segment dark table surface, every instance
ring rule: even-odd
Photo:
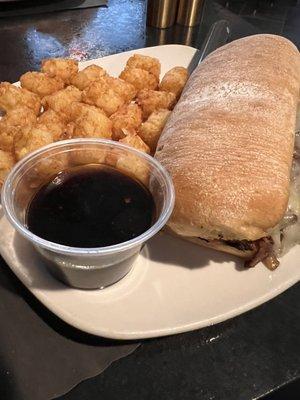
[[[61,400],[108,399],[147,399],[182,400],[199,399],[203,400],[218,399],[248,400],[262,397],[285,385],[289,385],[275,393],[272,398],[294,399],[300,387],[295,383],[300,376],[300,309],[300,287],[299,283],[271,301],[245,314],[221,324],[193,332],[166,338],[144,341],[134,354],[114,364],[101,375],[86,381],[61,398]],[[0,80],[16,81],[23,72],[39,68],[40,59],[50,57],[75,57],[79,60],[86,60],[141,47],[170,43],[180,43],[200,48],[211,23],[222,18],[229,20],[232,26],[231,39],[257,33],[272,33],[281,34],[291,39],[299,48],[300,44],[300,5],[295,1],[281,0],[273,1],[206,1],[200,26],[193,28],[177,26],[163,30],[146,27],[145,20],[146,1],[140,0],[110,0],[108,8],[92,8],[37,15],[0,18]],[[4,261],[0,258],[0,268],[6,267]],[[31,296],[24,290],[24,296]]]

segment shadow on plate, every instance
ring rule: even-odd
[[[242,264],[239,259],[233,256],[196,245],[179,238],[163,233],[160,233],[149,241],[141,253],[141,257],[166,265],[172,265],[175,267],[182,267],[190,269],[209,267],[212,261],[219,264],[230,263],[234,263],[237,270],[242,271],[243,269]],[[15,250],[15,257],[22,266],[22,272],[25,276],[28,286],[39,288],[44,288],[48,290],[63,290],[70,289],[65,284],[59,281],[51,275],[43,259],[30,243],[28,243],[20,234],[15,233],[13,246]],[[33,269],[43,269],[43,274],[37,274],[33,273]]]
[[[210,262],[214,262],[222,264],[225,263],[230,263],[234,262],[237,269],[239,270],[243,270],[242,263],[238,258],[228,254],[219,252],[191,243],[179,238],[163,233],[159,233],[147,243],[147,248],[150,260],[164,264],[172,265],[192,269],[205,267],[209,267]]]
[[[14,252],[13,256],[17,265],[22,265],[22,267],[18,268],[19,272],[23,277],[28,287],[41,289],[49,291],[58,291],[73,290],[80,291],[81,289],[73,288],[67,285],[51,274],[47,266],[47,262],[43,258],[29,242],[16,232],[14,233],[13,244]],[[122,285],[121,294],[123,295],[125,289],[126,295],[136,287],[143,278],[146,268],[139,268],[139,272],[134,274],[134,279],[132,279],[132,271],[135,269],[133,268],[124,277],[114,284],[105,289],[116,289],[115,296],[120,296],[120,285]],[[148,259],[148,250],[146,247],[143,251],[143,255]],[[84,291],[97,292],[99,289],[82,289]]]

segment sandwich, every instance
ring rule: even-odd
[[[174,211],[168,223],[168,231],[195,243],[244,258],[245,266],[252,267],[261,261],[270,269],[274,269],[279,265],[278,256],[300,240],[300,145],[296,125],[300,86],[300,56],[296,47],[288,40],[279,36],[264,34],[251,36],[234,41],[214,51],[195,69],[188,81],[181,97],[167,123],[159,140],[155,156],[168,170],[174,183],[176,198]]]

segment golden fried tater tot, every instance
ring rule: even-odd
[[[29,109],[26,107],[18,107],[20,108],[13,109],[8,111],[5,116],[0,119],[0,149],[11,152],[13,149],[13,144],[14,138],[21,128],[25,126],[31,127],[35,124],[37,119],[35,114],[33,110]]]
[[[137,54],[135,54],[129,58],[126,64],[127,67],[132,68],[139,68],[149,72],[155,76],[159,79],[161,68],[160,61],[156,58],[148,56]]]
[[[19,126],[21,127],[30,125],[31,126],[35,124],[37,119],[35,112],[31,109],[27,107],[22,106],[9,110],[6,114],[1,120],[1,122],[5,122],[7,125],[14,126]]]
[[[64,82],[60,78],[54,77],[53,78],[44,73],[40,72],[27,72],[20,77],[20,82],[22,87],[36,94],[42,98],[64,88]]]
[[[135,135],[130,134],[119,140],[120,143],[126,144],[132,147],[136,148],[136,149],[149,154],[150,153],[150,149],[148,145],[139,137],[141,136]]]
[[[77,118],[67,126],[69,136],[76,138],[105,138],[110,139],[112,134],[112,123],[106,115],[104,111],[96,107],[82,103],[73,104],[73,112],[77,114]],[[106,157],[107,151],[103,149],[93,149],[91,150],[87,149],[83,151],[75,151],[71,153],[70,159],[73,166],[92,163],[103,163]]]
[[[186,68],[182,67],[174,67],[164,75],[159,87],[159,90],[174,93],[177,99],[179,98],[186,83],[188,79],[188,71]]]
[[[73,103],[73,113],[77,115],[77,119],[68,125],[68,131],[69,136],[77,138],[102,138],[111,139],[111,123],[104,111],[97,107],[82,103]],[[79,166],[77,165],[96,163],[94,164],[104,163],[107,154],[107,150],[102,148],[94,149],[85,148],[83,149],[73,151],[70,155],[70,160],[73,166]]]
[[[145,89],[140,92],[137,97],[137,103],[141,106],[143,114],[144,119],[148,118],[152,112],[156,110],[161,108],[166,109],[172,109],[176,102],[176,98],[174,94],[169,92],[149,90]]]
[[[79,150],[75,150],[70,154],[70,158],[69,160],[72,167],[89,164],[97,164],[106,163],[107,151],[106,149],[100,148],[95,148],[91,150],[92,149],[84,148],[86,149]]]
[[[82,92],[74,86],[69,86],[64,89],[60,90],[52,95],[47,96],[42,99],[42,103],[45,109],[51,109],[58,113],[62,114],[64,118],[68,119],[69,115],[69,109],[70,105],[74,102],[80,102],[81,100]]]
[[[128,103],[132,100],[133,100],[137,93],[137,90],[134,85],[123,80],[119,78],[107,77],[106,76],[106,80],[109,86],[119,95],[124,99],[126,103]]]
[[[51,58],[53,59],[48,59],[42,60],[42,64],[41,71],[47,74],[51,77],[57,77],[63,80],[67,85],[70,84],[71,77],[78,72],[78,61],[71,59],[55,58]]]
[[[9,152],[7,152],[0,150],[0,189],[2,185],[3,184],[6,177],[12,168],[14,164],[14,159],[13,155]]]
[[[142,124],[139,130],[139,134],[142,139],[150,148],[152,154],[155,152],[158,140],[165,125],[168,118],[172,111],[165,109],[158,109],[153,112],[149,117],[146,122]]]
[[[21,107],[26,107],[32,109],[37,116],[40,112],[41,106],[40,98],[35,94],[23,88],[18,87],[7,82],[2,82],[0,85],[0,109],[1,109],[7,112],[10,110]]]
[[[100,108],[105,111],[105,113],[109,116],[116,112],[121,106],[125,104],[125,99],[113,90],[105,79],[100,80],[92,83],[88,88],[83,91],[82,98],[83,102],[92,105],[96,106]]]
[[[21,128],[17,127],[9,126],[2,124],[2,121],[0,121],[0,150],[8,152],[11,152],[13,149],[14,138],[18,133]]]
[[[85,103],[81,102],[75,102],[70,105],[69,110],[68,116],[70,121],[73,121],[80,117],[82,117],[86,115],[90,112],[95,109],[95,107]],[[98,110],[104,113],[104,111],[97,107],[96,106],[97,110]]]
[[[34,151],[46,145],[50,144],[54,142],[53,136],[48,130],[35,127],[30,129],[26,128],[22,129],[14,139],[14,147],[15,153],[17,160],[19,160],[29,153]]]
[[[49,109],[45,111],[38,117],[37,122],[46,125],[54,124],[58,122],[62,122],[65,123],[65,116],[49,108]]]
[[[130,105],[125,105],[120,108],[117,112],[113,114],[110,118],[113,124],[113,139],[116,140],[122,139],[125,135],[123,131],[125,129],[132,128],[136,130],[138,129],[142,122],[142,112],[140,107],[136,104],[128,104]]]
[[[88,87],[91,83],[100,79],[106,75],[106,71],[102,68],[99,66],[95,65],[91,65],[72,76],[70,81],[72,85],[76,86],[78,89],[83,90]]]
[[[66,132],[66,124],[62,116],[51,109],[48,109],[48,110],[41,114],[37,121],[37,123],[36,127],[42,130],[46,130],[50,132],[53,136],[53,140],[55,141],[62,140],[69,138]]]
[[[71,136],[75,138],[106,138],[110,139],[112,135],[112,123],[103,111],[96,107],[92,106],[85,105],[85,107],[82,107],[79,116],[72,122],[68,126],[67,132]]]
[[[154,75],[140,68],[131,68],[125,67],[125,68],[121,73],[119,77],[125,81],[132,84],[138,90],[136,91],[140,91],[143,89],[153,89],[153,90],[157,88],[159,83],[158,78]]]
[[[138,135],[138,133],[136,129],[132,127],[126,127],[128,128],[123,128],[122,130],[123,134],[123,138],[124,138],[128,136],[134,136]]]
[[[148,163],[143,161],[137,156],[133,154],[120,152],[119,150],[115,150],[114,152],[109,154],[106,158],[106,163],[110,164],[119,170],[124,172],[139,180],[146,185],[148,184],[150,172]],[[128,135],[123,139],[119,141],[136,148],[141,151],[148,152],[149,150],[148,146],[136,135]]]

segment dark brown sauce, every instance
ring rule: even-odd
[[[46,240],[68,246],[89,248],[109,246],[130,240],[145,232],[152,225],[155,207],[152,196],[148,189],[138,181],[111,167],[90,164],[85,166],[73,168],[61,172],[40,188],[33,198],[27,210],[27,227],[33,233]]]

